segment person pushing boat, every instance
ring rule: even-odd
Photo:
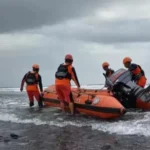
[[[106,77],[110,77],[114,72],[114,70],[108,67],[110,66],[108,62],[103,62],[102,65],[102,67],[105,72],[106,73],[104,73]],[[104,87],[107,87],[106,82],[105,80],[105,84]]]
[[[69,109],[70,107],[71,114],[74,114],[74,108],[73,97],[71,91],[71,85],[70,81],[73,80],[75,83],[79,91],[80,87],[80,84],[74,67],[72,66],[73,62],[73,56],[71,54],[67,54],[65,57],[65,63],[59,65],[59,66],[55,74],[55,79],[56,91],[60,100],[60,106],[63,112],[65,112],[64,100],[65,101],[69,104]]]
[[[123,59],[123,63],[126,68],[128,68],[128,69],[131,73],[132,77],[132,81],[133,81],[139,86],[143,88],[145,87],[147,79],[146,79],[144,70],[142,69],[140,65],[132,63],[131,64],[132,60],[130,57],[126,57]]]
[[[110,77],[114,72],[114,70],[108,67],[110,66],[108,62],[104,62],[102,65],[102,67],[105,72],[106,77]]]

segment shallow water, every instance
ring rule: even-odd
[[[112,149],[116,150],[123,149],[137,149],[141,150],[150,149],[150,124],[150,112],[132,112],[128,113],[124,116],[118,120],[108,121],[94,118],[84,115],[77,115],[74,117],[62,114],[60,109],[52,108],[47,108],[39,109],[36,102],[34,108],[29,108],[28,104],[28,100],[25,92],[21,93],[19,92],[5,91],[1,91],[0,94],[0,144],[0,149],[22,150],[26,149],[37,150],[47,150],[51,149],[72,150],[83,150]],[[20,136],[18,139],[13,139],[10,137],[10,133],[14,133]]]

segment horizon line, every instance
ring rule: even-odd
[[[80,86],[84,85],[82,86],[87,85],[104,85],[104,82],[103,84],[101,83],[99,84],[83,84]],[[5,86],[7,87],[1,87],[0,85],[0,88],[21,88],[19,87],[9,87]],[[51,84],[51,85],[44,86],[42,87],[47,87],[55,84]],[[73,86],[77,86],[75,85],[70,85]]]

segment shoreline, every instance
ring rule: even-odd
[[[141,150],[149,150],[150,146],[149,141],[150,143],[149,137],[140,136],[134,135],[122,135],[110,134],[99,131],[93,130],[92,131],[90,127],[82,127],[80,128],[72,126],[68,126],[61,128],[54,126],[43,125],[39,125],[37,126],[31,123],[29,124],[24,124],[0,121],[0,149],[7,150],[9,149],[14,150],[27,150],[25,149],[32,150],[47,150],[51,149],[56,150],[99,150],[97,149],[106,150],[134,150],[132,149]],[[10,134],[14,134],[18,135],[18,139],[13,139],[10,135]]]

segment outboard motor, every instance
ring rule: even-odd
[[[106,84],[110,90],[114,93],[115,92],[120,92],[127,97],[130,96],[128,97],[132,96],[145,102],[149,102],[150,100],[150,95],[149,90],[150,92],[150,86],[149,86],[145,89],[139,86],[132,81],[132,77],[130,71],[129,71],[125,69],[120,69],[118,70],[112,74],[109,78],[105,76],[106,80]]]

